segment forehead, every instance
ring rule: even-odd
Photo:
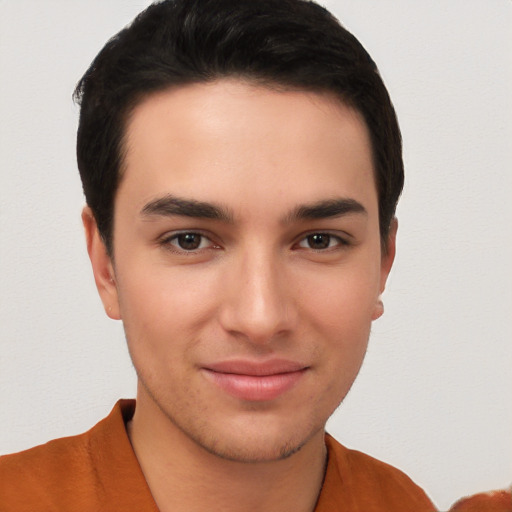
[[[194,84],[153,94],[142,101],[134,110],[127,124],[125,142],[124,174],[120,190],[129,185],[132,192],[136,191],[143,201],[158,193],[175,192],[202,200],[210,200],[212,196],[232,200],[234,196],[257,195],[268,200],[284,200],[291,195],[296,202],[323,199],[333,194],[333,186],[337,187],[336,195],[360,192],[375,194],[375,187],[371,149],[367,128],[360,114],[331,95],[300,91],[285,91],[234,80],[221,80],[206,84]]]

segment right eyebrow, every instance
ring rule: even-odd
[[[184,217],[192,217],[202,219],[207,219],[220,220],[226,222],[233,222],[233,217],[229,211],[221,207],[211,203],[178,197],[169,194],[153,200],[142,207],[141,214],[144,217],[150,217],[154,216],[169,217],[176,215]]]

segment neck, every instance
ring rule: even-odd
[[[178,428],[158,409],[159,415],[144,400],[138,401],[135,414],[127,429],[135,453],[160,512],[196,512],[207,510],[221,510],[225,512],[276,512],[286,510],[297,512],[313,512],[321,488],[326,464],[326,450],[323,431],[314,434],[299,451],[285,459],[265,462],[242,462],[227,460],[209,452],[197,444]]]

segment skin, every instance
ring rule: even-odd
[[[362,365],[372,322],[382,314],[381,296],[394,258],[396,225],[394,220],[385,253],[381,252],[377,198],[368,133],[360,115],[328,95],[296,91],[278,91],[240,81],[222,80],[208,84],[196,84],[153,94],[136,107],[127,127],[124,173],[115,201],[113,261],[107,254],[90,210],[86,207],[82,215],[97,288],[109,317],[123,320],[129,349],[138,377],[137,409],[128,429],[132,444],[160,510],[245,510],[313,510],[321,486],[325,464],[324,428],[326,421],[347,394]],[[283,360],[301,366],[290,387],[274,396],[263,393],[234,395],[218,384],[221,373],[209,371],[214,365],[235,360],[260,365]],[[214,206],[217,218],[204,218],[193,206],[199,202]],[[349,205],[335,214],[324,206]]]

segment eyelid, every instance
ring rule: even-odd
[[[295,245],[305,240],[309,237],[315,235],[323,235],[328,236],[337,240],[340,242],[340,245],[351,245],[353,242],[353,236],[347,233],[334,230],[324,229],[317,229],[315,230],[311,230],[301,234],[296,240]]]
[[[196,254],[202,251],[214,248],[219,248],[219,244],[212,240],[212,235],[209,234],[200,229],[181,229],[174,231],[166,232],[164,235],[160,236],[157,240],[158,245],[168,250],[177,254],[189,254],[191,255]],[[188,234],[192,234],[197,235],[209,241],[209,246],[190,250],[183,249],[171,243],[171,242],[175,240],[181,235],[185,235]]]

